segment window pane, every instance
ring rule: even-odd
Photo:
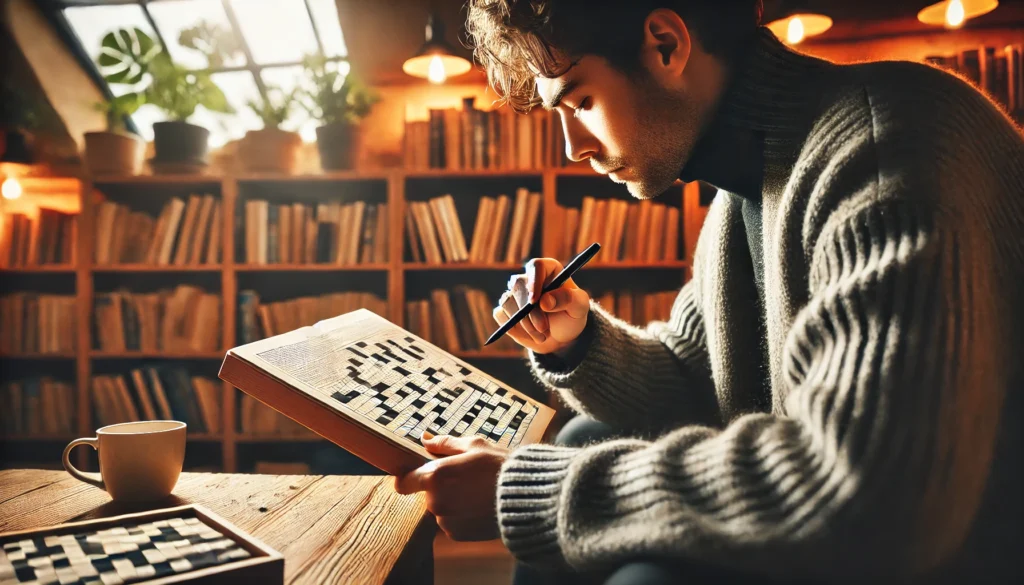
[[[248,100],[258,99],[259,93],[252,74],[247,71],[212,74],[212,79],[220,88],[236,111],[236,114],[227,114],[211,113],[200,106],[190,122],[206,127],[211,132],[210,141],[211,148],[217,148],[229,141],[243,137],[248,130],[262,128],[262,123],[258,117],[246,104]]]
[[[304,54],[317,52],[317,47],[311,23],[303,0],[231,0],[231,5],[255,61],[260,64],[299,61]]]
[[[284,92],[290,92],[302,83],[304,69],[300,66],[288,66],[262,69],[262,78],[266,86],[280,87]],[[298,131],[305,142],[314,142],[316,138],[315,131],[316,127],[320,125],[318,121],[310,119],[306,110],[297,103],[287,123],[282,126],[286,129]],[[346,61],[338,64],[342,71],[347,71],[349,65]]]
[[[64,9],[64,13],[87,54],[91,57],[94,63],[98,57],[103,37],[110,32],[124,28],[139,28],[155,40],[156,36],[144,15],[139,5],[113,5],[105,6],[72,7]]]
[[[347,51],[342,30],[338,18],[337,6],[335,0],[309,0],[310,7],[325,53],[328,57],[347,56]]]
[[[182,46],[179,41],[181,32],[198,24],[205,23],[217,28],[226,33],[222,47],[233,53],[220,66],[237,66],[246,64],[239,40],[234,33],[226,16],[221,2],[212,0],[163,0],[148,3],[149,10],[166,43],[171,56],[178,64],[191,69],[201,69],[209,66],[206,56],[197,50]]]

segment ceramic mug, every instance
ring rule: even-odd
[[[75,478],[105,490],[116,501],[151,501],[164,498],[172,492],[182,469],[186,443],[186,424],[180,421],[160,420],[108,425],[97,430],[95,438],[79,438],[68,444],[63,453],[63,467]],[[72,450],[78,445],[89,445],[98,452],[100,474],[81,472],[71,464],[69,457]]]

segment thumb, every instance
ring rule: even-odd
[[[429,432],[425,432],[421,435],[422,443],[427,451],[436,455],[453,455],[460,454],[468,450],[469,445],[463,439],[448,435],[436,436]]]
[[[571,317],[578,319],[587,314],[589,307],[589,296],[583,289],[574,288],[561,287],[542,296],[540,303],[540,307],[544,312],[549,313],[567,311]]]

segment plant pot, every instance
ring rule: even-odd
[[[359,127],[353,124],[337,122],[316,128],[318,150],[321,158],[321,166],[323,170],[348,170],[354,167],[356,144],[358,137]]]
[[[94,176],[103,175],[134,175],[139,174],[143,157],[144,141],[133,133],[105,132],[88,132],[84,133],[85,145],[85,162],[89,173]]]
[[[286,131],[274,128],[248,131],[238,145],[238,160],[242,169],[248,172],[264,172],[294,174],[298,161],[298,156],[302,141],[298,133]]]
[[[207,158],[209,131],[203,127],[179,121],[154,122],[154,144],[155,154],[153,162],[163,164],[207,165]]]

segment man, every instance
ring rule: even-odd
[[[507,452],[476,440],[437,437],[424,440],[429,451],[446,456],[396,480],[403,493],[423,490],[441,528],[455,539],[501,538],[519,561],[568,582],[568,571],[600,580],[642,560],[655,567],[708,566],[762,579],[822,582],[1023,582],[1019,555],[1024,537],[1021,398],[1024,376],[1024,137],[997,105],[962,80],[925,65],[891,62],[841,66],[798,54],[760,27],[760,3],[754,0],[470,0],[467,27],[493,87],[519,110],[541,103],[561,114],[569,154],[626,185],[635,198],[653,198],[676,181],[704,181],[720,188],[700,235],[692,281],[682,288],[669,319],[636,329],[613,317],[571,282],[542,298],[541,309],[510,333],[529,353],[534,374],[576,410],[615,428],[622,438],[578,446],[534,445]],[[501,323],[562,268],[556,259],[536,259],[516,278],[494,314]]]

